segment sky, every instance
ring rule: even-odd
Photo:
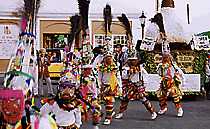
[[[190,5],[190,19],[191,23],[190,25],[186,25],[186,28],[188,28],[192,31],[197,32],[201,32],[210,30],[210,0],[174,0],[175,4],[175,12],[180,20],[180,22],[187,23],[186,4],[188,1]],[[103,9],[107,3],[111,5],[112,9],[112,12],[118,14],[122,13],[131,14],[138,14],[138,12],[140,16],[142,10],[144,10],[146,16],[149,18],[153,17],[155,13],[155,1],[157,0],[91,0],[90,7],[90,14],[102,14]],[[42,0],[42,4],[40,10],[41,13],[47,12],[56,13],[54,12],[63,13],[78,13],[77,4],[77,0]],[[0,10],[7,11],[15,10],[20,4],[23,0],[0,0]],[[160,0],[161,3],[162,0]]]

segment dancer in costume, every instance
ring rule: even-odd
[[[160,111],[157,113],[161,115],[164,114],[167,110],[167,98],[169,95],[173,98],[173,102],[175,105],[177,112],[177,116],[179,117],[183,116],[183,110],[181,104],[182,93],[180,87],[182,81],[181,80],[181,73],[179,69],[177,67],[172,61],[172,57],[168,54],[163,54],[163,57],[162,62],[158,67],[158,73],[161,77],[161,80],[160,87],[157,91],[157,95],[159,102],[160,107]]]
[[[147,71],[141,66],[137,57],[132,57],[134,58],[128,58],[127,68],[125,65],[123,68],[122,80],[123,82],[123,97],[121,101],[120,110],[118,114],[117,114],[115,118],[118,119],[122,118],[123,116],[123,114],[126,110],[130,99],[140,100],[142,103],[151,114],[151,119],[156,119],[157,115],[155,111],[154,107],[146,97],[144,82],[143,76],[145,75],[143,74],[147,74]]]
[[[113,113],[113,109],[114,105],[113,104],[115,100],[115,98],[114,98],[117,92],[117,83],[118,83],[116,75],[117,69],[117,68],[113,60],[113,59],[112,55],[108,54],[104,57],[102,64],[99,67],[99,78],[101,86],[101,90],[100,94],[101,100],[102,98],[105,102],[106,108],[106,115],[104,123],[105,125],[109,125],[111,122]]]
[[[6,124],[3,126],[9,126],[8,129],[10,128],[17,127],[21,126],[23,129],[28,127],[29,125],[30,127],[30,105],[28,104],[28,100],[29,100],[31,96],[31,92],[29,88],[28,81],[33,80],[34,82],[34,78],[29,74],[25,73],[21,71],[12,70],[12,71],[7,72],[6,75],[10,75],[9,76],[6,81],[5,89],[1,89],[0,92],[0,115],[2,112],[2,116],[1,120],[3,120],[3,124]]]
[[[80,102],[79,98],[78,100],[75,92],[76,88],[75,85],[68,81],[65,82],[62,82],[59,86],[59,90],[58,97],[55,99],[56,98],[51,95],[51,99],[49,99],[47,103],[40,109],[42,115],[47,115],[45,114],[53,113],[55,116],[56,122],[59,128],[60,129],[78,129],[81,125],[82,124],[81,119],[81,113],[79,108]]]
[[[22,91],[22,90],[4,89],[0,89],[0,121],[1,123],[0,128],[5,129],[10,127],[12,128],[16,126],[16,124],[20,122],[23,116],[24,108],[24,95]]]
[[[38,66],[39,82],[39,95],[42,95],[43,97],[44,93],[44,88],[43,81],[45,78],[47,85],[48,89],[48,93],[51,94],[53,94],[53,90],[50,77],[49,75],[48,66],[50,65],[50,61],[49,60],[47,55],[46,57],[46,49],[42,48],[40,50],[40,54],[38,58]]]
[[[82,96],[82,97],[85,101],[82,104],[83,106],[82,111],[82,115],[85,120],[89,119],[88,118],[88,112],[91,111],[92,115],[92,123],[94,127],[94,129],[98,129],[99,128],[98,126],[100,122],[101,118],[101,107],[98,102],[98,92],[96,84],[96,80],[94,76],[93,77],[92,69],[92,65],[84,65],[82,68],[82,72],[80,88],[80,92]]]

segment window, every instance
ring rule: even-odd
[[[68,36],[69,38],[68,34],[43,34],[43,47],[46,48],[64,48],[65,46],[68,42]]]
[[[96,46],[101,45],[105,44],[104,43],[105,37],[105,35],[101,34],[95,34],[94,39],[95,44]]]
[[[125,35],[115,35],[111,36],[113,37],[113,45],[120,44],[123,46],[127,46],[127,36]]]
[[[112,34],[114,35],[110,36],[112,43],[112,45],[120,44],[124,46],[128,45],[127,44],[127,36],[126,35],[122,35]],[[104,43],[105,39],[105,35],[103,34],[95,34],[94,37],[95,46],[102,45],[104,45],[105,41]]]

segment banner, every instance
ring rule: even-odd
[[[210,50],[210,41],[208,37],[209,36],[194,36],[192,41],[190,43],[192,48],[198,50]]]
[[[154,50],[155,42],[153,38],[151,37],[146,37],[141,44],[140,49],[143,50],[150,51]]]
[[[185,82],[184,80],[182,88],[183,92],[200,92],[200,74],[184,74]],[[151,92],[157,91],[160,86],[160,76],[157,74],[149,74],[144,76],[145,79],[145,83],[146,91]]]
[[[1,49],[0,54],[0,59],[10,59],[13,54],[14,56],[18,45],[17,40],[18,42],[19,29],[17,25],[12,25],[0,24],[0,51]]]

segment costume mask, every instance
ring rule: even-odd
[[[69,82],[64,82],[60,84],[59,87],[60,95],[61,99],[69,99],[73,97],[75,93],[75,85]]]
[[[111,65],[113,61],[113,60],[111,56],[109,56],[105,58],[105,64],[107,65]]]
[[[24,96],[22,91],[20,90],[15,90],[10,89],[6,90],[0,90],[0,97],[1,105],[0,105],[2,110],[3,116],[5,121],[11,124],[16,124],[20,119],[21,121],[23,111],[24,109]]]
[[[138,60],[130,60],[130,64],[129,62],[130,66],[137,66],[138,64]]]
[[[85,76],[85,77],[90,75],[92,70],[92,68],[87,68],[83,69],[83,76]]]

